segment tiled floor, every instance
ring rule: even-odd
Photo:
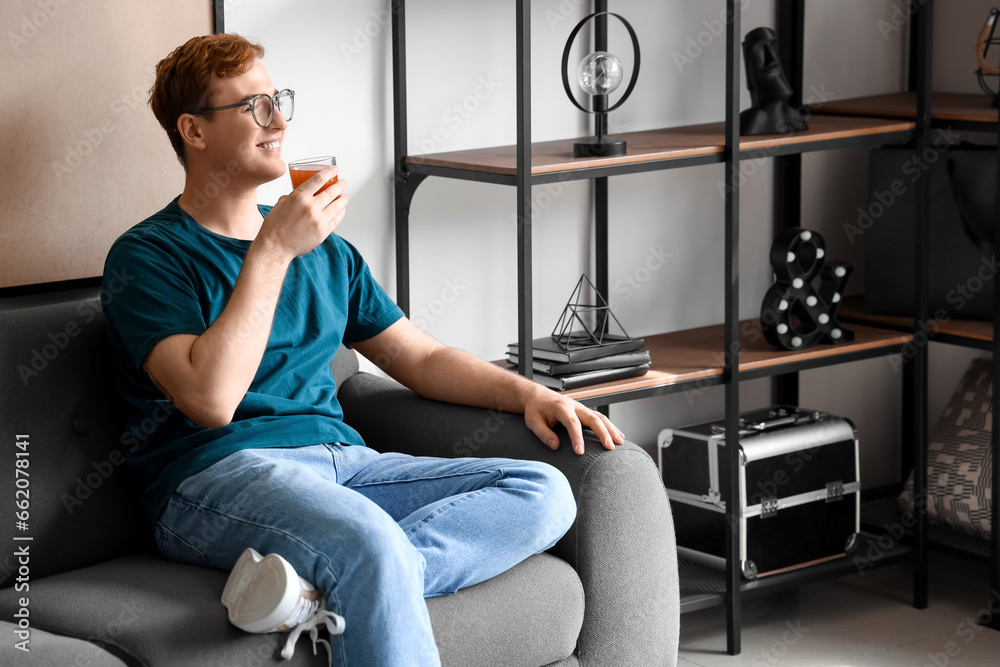
[[[990,580],[986,566],[938,554],[931,554],[930,606],[925,611],[912,608],[910,569],[906,566],[892,566],[746,601],[743,614],[742,653],[737,656],[726,655],[725,618],[721,607],[682,615],[682,622],[679,666],[820,667],[946,667],[1000,666],[1000,631],[984,628],[973,621],[976,613],[987,608]],[[1000,593],[995,592],[994,610],[1000,613]]]

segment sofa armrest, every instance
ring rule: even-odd
[[[348,379],[338,393],[348,422],[375,450],[405,452],[413,455],[446,457],[475,456],[540,460],[561,469],[571,484],[578,504],[578,518],[566,536],[550,551],[575,567],[585,588],[585,617],[577,651],[582,665],[654,666],[676,664],[679,627],[679,592],[676,549],[670,508],[655,465],[645,451],[630,442],[608,452],[593,435],[587,432],[585,455],[574,454],[565,431],[561,433],[561,447],[554,452],[545,447],[527,427],[521,415],[426,400],[393,381],[362,372]]]

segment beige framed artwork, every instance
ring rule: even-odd
[[[107,250],[119,234],[161,207],[183,188],[183,171],[147,104],[156,62],[189,37],[213,32],[212,4],[203,0],[121,2],[108,0],[19,0],[0,4],[4,66],[0,69],[0,118],[4,118],[0,144],[7,159],[0,163],[0,288],[99,277]]]

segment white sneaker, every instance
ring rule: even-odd
[[[263,557],[252,548],[247,548],[240,557],[229,576],[221,598],[222,603],[227,609],[230,622],[245,631],[253,633],[290,632],[281,654],[284,659],[292,658],[295,644],[302,632],[308,630],[313,643],[314,655],[317,642],[330,646],[325,640],[318,639],[318,630],[325,626],[331,636],[343,633],[345,628],[344,618],[327,610],[321,593],[310,583],[298,576],[291,564],[279,555],[273,554]]]

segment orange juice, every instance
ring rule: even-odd
[[[289,173],[292,181],[293,189],[298,187],[304,182],[321,170],[325,168],[325,165],[297,165],[289,167]],[[335,176],[317,191],[317,194],[338,181],[338,177]]]
[[[304,159],[289,162],[289,172],[293,185],[293,189],[298,187],[305,181],[323,169],[328,166],[333,166],[337,164],[335,156],[324,156]],[[337,175],[335,176],[317,191],[317,194],[338,181]]]

